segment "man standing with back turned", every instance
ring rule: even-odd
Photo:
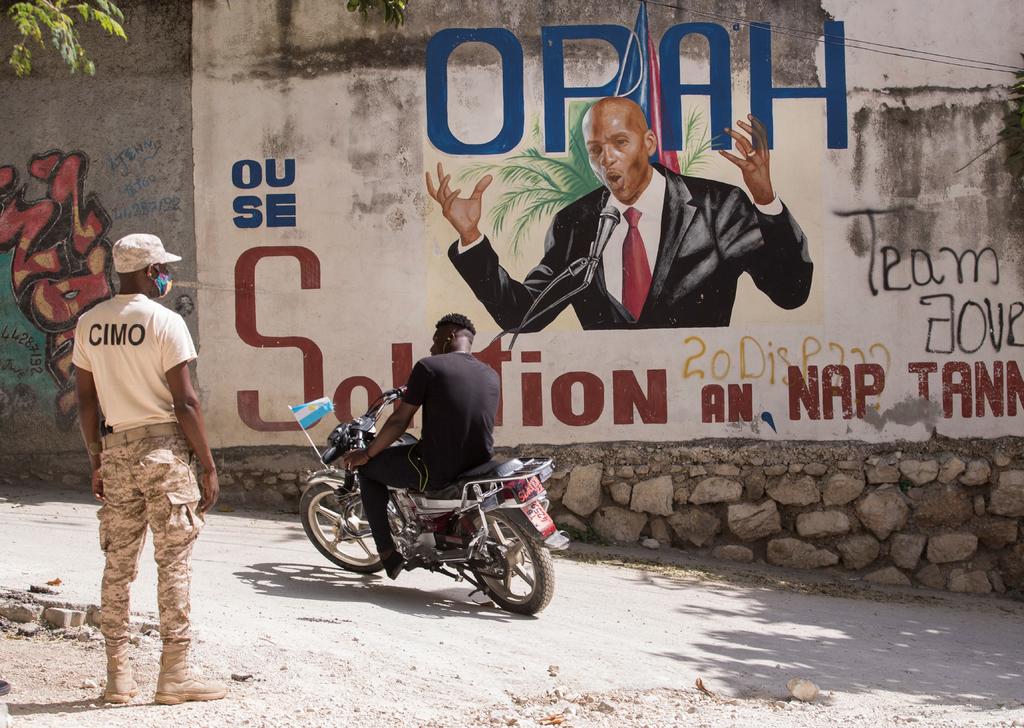
[[[166,251],[157,236],[136,233],[119,239],[113,247],[114,266],[120,280],[120,293],[85,313],[77,324],[73,354],[81,431],[91,457],[93,493],[103,504],[99,512],[101,546],[106,557],[101,596],[101,630],[106,642],[107,680],[104,697],[108,702],[126,703],[139,692],[128,661],[129,588],[136,576],[147,527],[152,528],[158,573],[158,597],[163,648],[155,702],[165,704],[224,698],[226,688],[191,675],[186,661],[191,640],[190,615],[191,548],[203,524],[203,514],[218,500],[219,484],[197,397],[187,365],[197,354],[182,316],[151,300],[165,296],[172,286],[167,264],[182,259]],[[193,456],[203,465],[202,494],[193,469]],[[101,409],[107,425],[101,438]]]

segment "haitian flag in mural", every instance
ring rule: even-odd
[[[616,96],[625,96],[638,104],[643,111],[648,123],[658,140],[657,158],[652,159],[675,173],[680,173],[678,153],[664,148],[663,119],[663,107],[660,64],[655,43],[649,32],[648,21],[647,2],[640,2],[633,32],[633,44],[629,46],[621,68],[616,86]]]

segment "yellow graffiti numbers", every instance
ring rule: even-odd
[[[703,340],[700,337],[692,336],[685,339],[683,343],[687,345],[693,342],[699,344],[700,350],[688,358],[684,364],[683,373],[683,378],[685,379],[696,376],[704,380],[704,370],[695,368],[691,372],[691,363],[695,360],[701,358],[706,352],[707,348]]]
[[[776,346],[769,340],[766,346],[753,336],[745,335],[739,341],[735,351],[728,348],[719,348],[711,353],[702,337],[696,336],[687,337],[683,342],[688,354],[682,369],[682,379],[697,378],[703,380],[708,369],[712,379],[718,381],[731,380],[737,375],[741,381],[767,379],[772,386],[778,382],[788,386],[788,379],[784,374],[793,363],[790,359],[790,346]],[[807,336],[799,343],[799,365],[805,376],[809,365],[823,363],[845,365],[848,357],[855,363],[884,362],[883,367],[887,373],[891,366],[891,355],[887,347],[880,342],[873,342],[866,347],[856,346],[849,347],[835,341],[824,342],[815,336]],[[737,363],[734,371],[733,361]]]

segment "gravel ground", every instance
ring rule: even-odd
[[[390,661],[357,650],[340,657],[336,644],[327,652],[289,649],[263,634],[244,647],[226,648],[213,639],[196,641],[193,664],[201,673],[227,682],[231,694],[223,701],[160,707],[152,702],[161,642],[148,618],[136,621],[131,658],[142,693],[128,706],[108,706],[102,702],[104,655],[101,637],[89,627],[60,630],[40,629],[30,636],[21,635],[22,625],[0,622],[0,672],[15,688],[6,700],[15,728],[59,726],[175,728],[221,726],[280,728],[316,726],[378,726],[440,728],[473,726],[535,728],[542,726],[617,728],[676,726],[759,726],[763,728],[798,728],[816,726],[859,726],[916,725],[940,728],[956,726],[1024,727],[1024,702],[1016,701],[999,706],[933,705],[910,703],[897,693],[852,694],[823,692],[810,704],[777,695],[730,696],[718,693],[714,685],[640,690],[582,691],[572,687],[587,683],[585,676],[568,676],[554,663],[536,678],[537,691],[524,694],[506,691],[503,701],[475,700],[471,676],[451,671],[458,666],[420,667],[398,648]]]
[[[420,571],[403,574],[400,580],[348,574],[328,565],[309,545],[292,515],[215,513],[197,548],[194,579],[195,663],[202,672],[230,684],[226,701],[169,707],[152,704],[160,645],[154,631],[155,577],[150,550],[144,553],[132,605],[141,615],[133,655],[142,692],[130,706],[100,704],[104,666],[102,643],[89,631],[40,631],[28,638],[0,619],[0,676],[14,684],[5,698],[16,728],[43,726],[106,728],[258,726],[502,727],[756,726],[764,728],[815,726],[1024,726],[1024,603],[992,596],[982,598],[916,589],[879,589],[821,574],[797,574],[751,565],[739,569],[701,562],[682,552],[579,547],[572,559],[558,558],[556,599],[537,619],[516,617],[470,599],[469,588]],[[0,492],[0,587],[23,589],[61,576],[59,599],[78,604],[95,603],[102,564],[96,540],[95,505],[83,496]],[[810,678],[822,688],[816,702],[805,704],[788,697],[786,682],[792,677]]]

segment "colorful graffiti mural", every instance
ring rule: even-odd
[[[75,324],[82,313],[112,295],[111,242],[106,237],[112,220],[95,194],[84,192],[90,159],[83,153],[53,150],[32,156],[28,163],[28,180],[20,184],[18,170],[14,165],[0,166],[0,254],[10,254],[10,291],[0,290],[0,297],[8,295],[20,317],[7,313],[0,325],[0,359],[3,363],[0,382],[10,411],[19,409],[19,403],[45,389],[40,377],[47,373],[56,389],[52,409],[59,427],[67,430],[74,422],[75,408],[71,364]],[[30,197],[34,180],[45,184],[45,194],[37,198]]]

